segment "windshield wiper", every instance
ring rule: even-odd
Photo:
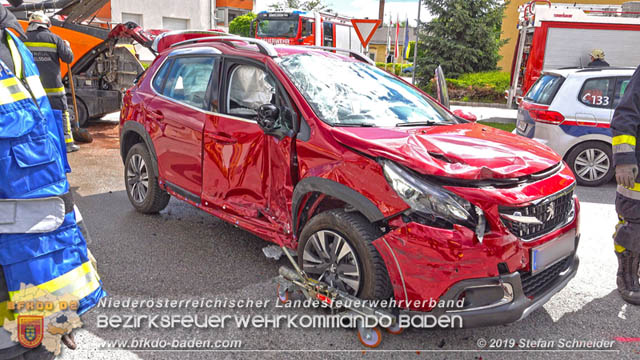
[[[336,127],[375,127],[375,124],[373,123],[336,123],[332,125]]]
[[[448,123],[444,123],[435,121],[424,121],[422,122],[404,122],[396,124],[396,127],[403,127],[422,126],[429,126],[444,125]]]

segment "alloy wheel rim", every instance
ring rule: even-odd
[[[605,152],[596,148],[591,148],[583,151],[578,155],[575,161],[575,165],[576,175],[585,180],[592,182],[602,179],[609,171],[611,164],[609,158]]]
[[[142,156],[138,154],[134,154],[130,159],[127,168],[127,183],[129,188],[129,192],[133,200],[137,203],[141,203],[145,200],[148,190],[148,184],[149,182],[147,166]]]
[[[361,273],[356,254],[354,250],[344,237],[332,231],[323,230],[317,232],[311,236],[305,245],[303,252],[303,270],[310,276],[319,281],[323,281],[333,286],[354,296],[358,295],[361,285]]]

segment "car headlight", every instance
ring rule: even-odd
[[[410,171],[389,160],[382,160],[383,171],[388,182],[397,194],[410,206],[413,211],[443,220],[452,224],[459,224],[473,229],[481,242],[486,229],[486,222],[482,210],[468,201],[451,192],[446,190],[438,185],[432,184],[414,174]]]

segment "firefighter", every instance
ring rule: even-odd
[[[61,78],[60,61],[69,64],[73,62],[74,56],[70,47],[68,41],[64,41],[57,35],[52,33],[49,29],[51,25],[50,19],[41,11],[36,11],[29,16],[29,25],[27,29],[27,40],[25,44],[33,54],[36,63],[41,74],[41,80],[53,109],[61,110],[63,113],[66,147],[68,152],[73,152],[79,150],[79,147],[74,143],[74,139],[81,142],[90,142],[90,136],[86,130],[80,131],[76,118],[71,125],[69,114],[65,89]]]
[[[605,61],[605,54],[603,50],[599,49],[595,49],[590,53],[591,61],[588,65],[588,67],[608,67],[611,65]]]
[[[17,314],[8,309],[8,301],[18,300],[29,302],[39,301],[43,293],[58,297],[69,296],[78,300],[77,315],[82,315],[97,304],[106,294],[102,288],[102,284],[90,260],[85,239],[76,221],[81,216],[74,205],[66,175],[70,169],[67,161],[61,112],[52,109],[40,80],[40,76],[32,55],[19,38],[6,29],[11,28],[23,38],[27,38],[15,17],[5,6],[0,6],[0,100],[0,207],[0,307],[0,324],[14,320]],[[41,347],[30,351],[11,341],[11,334],[0,327],[0,359],[49,359],[52,355]],[[75,343],[68,333],[61,338],[68,347],[75,348]],[[45,323],[59,319],[56,313],[47,313]],[[9,0],[13,6],[20,6],[22,0]]]
[[[622,298],[629,303],[640,306],[639,264],[640,260],[640,183],[638,176],[639,153],[636,149],[637,140],[640,135],[640,66],[633,75],[622,99],[615,111],[611,125],[614,136],[612,142],[617,185],[616,208],[619,220],[614,237],[615,252],[618,259],[617,288]]]

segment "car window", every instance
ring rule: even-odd
[[[630,81],[630,77],[626,77],[624,78],[618,78],[616,84],[613,106],[615,109],[619,104],[628,86]]]
[[[545,105],[550,105],[552,102],[555,96],[565,79],[564,77],[550,74],[547,74],[540,77],[536,83],[531,88],[525,97],[525,99],[534,103]]]
[[[163,90],[161,94],[177,101],[205,110],[209,110],[209,106],[206,97],[208,87],[215,63],[216,58],[208,56],[206,57],[190,57],[176,58],[169,74]]]
[[[156,74],[153,80],[152,85],[155,90],[160,93],[162,93],[165,82],[167,75],[172,63],[172,59],[166,60],[160,69]]]
[[[231,70],[231,74],[229,80],[229,90],[227,98],[227,114],[250,119],[256,119],[258,114],[258,110],[261,105],[268,104],[275,104],[275,81],[267,72],[255,66],[249,65],[237,65]]]
[[[615,79],[609,78],[595,78],[586,80],[579,95],[579,100],[584,104],[591,107],[604,108],[611,108],[612,104],[611,97],[611,92]]]

